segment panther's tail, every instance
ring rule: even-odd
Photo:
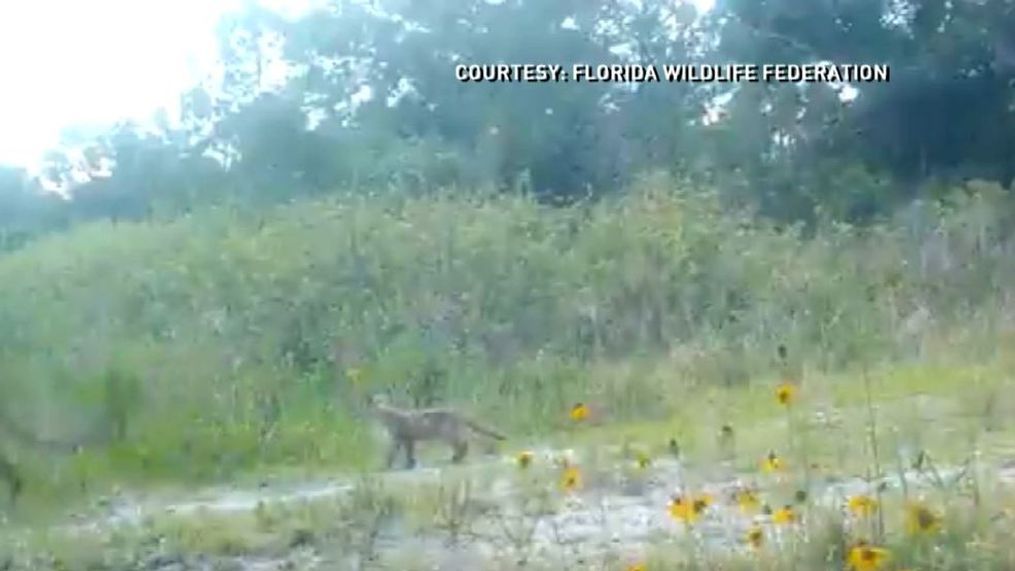
[[[498,440],[505,440],[506,436],[494,430],[469,419],[463,419],[465,424],[475,431],[479,433]]]

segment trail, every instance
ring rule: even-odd
[[[733,551],[745,549],[743,538],[750,525],[765,521],[769,516],[744,517],[727,497],[753,477],[730,475],[703,481],[700,474],[690,474],[681,462],[672,458],[657,458],[642,478],[631,479],[621,465],[601,472],[599,478],[564,498],[553,510],[541,513],[518,509],[520,495],[518,471],[512,458],[485,458],[460,467],[441,466],[297,483],[277,484],[248,489],[226,487],[206,490],[188,497],[123,497],[110,503],[103,513],[66,527],[73,532],[83,533],[141,525],[146,519],[170,516],[199,518],[212,514],[224,515],[249,513],[261,506],[299,506],[349,498],[360,482],[369,481],[391,491],[452,480],[481,482],[469,502],[475,506],[500,506],[494,510],[477,508],[457,535],[444,528],[421,534],[396,521],[380,525],[371,541],[369,561],[356,559],[356,555],[327,553],[328,549],[300,546],[281,556],[236,556],[229,558],[233,568],[263,571],[274,569],[402,569],[411,560],[414,569],[513,569],[525,562],[563,569],[606,565],[637,556],[649,546],[688,540],[686,527],[669,516],[666,507],[671,497],[683,491],[705,492],[717,500],[694,527],[693,540],[704,549]],[[871,492],[872,484],[859,477],[818,479],[812,486],[808,503],[828,507],[841,506],[847,496]],[[967,472],[954,466],[932,473],[914,471],[882,478],[882,490],[898,489],[905,482],[911,492],[934,486],[953,486]],[[221,565],[221,561],[208,558],[185,561],[164,556],[148,561],[146,569],[209,569]],[[990,470],[993,478],[1007,484],[1015,483],[1015,465]],[[547,449],[536,452],[538,461],[547,462],[561,452]]]

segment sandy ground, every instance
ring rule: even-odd
[[[465,526],[453,534],[445,530],[412,531],[400,522],[388,522],[378,528],[367,560],[318,546],[299,546],[282,556],[240,556],[224,559],[153,556],[143,566],[148,569],[243,569],[264,571],[280,569],[430,569],[434,570],[544,568],[619,568],[650,546],[691,541],[699,548],[711,550],[745,550],[743,538],[749,527],[771,517],[763,514],[744,516],[729,497],[748,482],[730,472],[705,481],[699,473],[692,476],[676,458],[656,459],[643,474],[632,478],[629,466],[619,466],[560,499],[552,510],[534,511],[522,507],[519,471],[512,458],[487,457],[460,467],[431,467],[371,474],[367,478],[387,489],[401,490],[414,485],[439,484],[452,473],[457,482],[467,478],[481,483],[469,501],[477,507]],[[169,515],[199,518],[211,514],[241,514],[266,506],[289,506],[337,500],[355,492],[358,479],[337,479],[323,481],[265,485],[251,489],[222,488],[204,490],[187,498],[121,497],[108,503],[101,514],[70,525],[72,530],[81,531],[141,525],[146,519]],[[860,478],[837,479],[816,477],[811,483],[808,504],[841,507],[847,496],[870,492],[873,484]],[[693,481],[693,493],[707,493],[716,500],[695,525],[693,533],[670,516],[666,508],[670,499],[690,486]],[[930,485],[951,486],[970,471],[963,468],[947,468],[930,475],[925,471],[885,477],[881,482],[882,489],[899,488],[904,481],[911,492]],[[987,469],[987,477],[1008,483],[1015,482],[1015,466]],[[558,450],[538,450],[536,462],[547,462],[562,455]]]

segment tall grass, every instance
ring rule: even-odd
[[[406,403],[463,402],[519,434],[551,430],[560,411],[575,399],[609,401],[614,419],[663,417],[669,412],[664,394],[704,385],[736,385],[778,371],[773,348],[784,343],[797,366],[831,372],[882,360],[904,361],[949,352],[973,360],[998,350],[997,336],[1013,330],[1015,277],[1012,200],[999,189],[975,184],[957,191],[949,204],[915,205],[892,220],[865,229],[830,224],[805,237],[799,228],[777,228],[749,214],[725,210],[714,193],[659,175],[647,177],[620,198],[566,208],[544,207],[525,197],[452,193],[432,197],[339,198],[293,204],[262,211],[209,210],[170,222],[87,225],[0,257],[0,366],[5,416],[40,435],[75,437],[104,422],[114,442],[65,460],[28,451],[16,452],[43,489],[75,490],[97,481],[142,479],[173,481],[212,479],[265,466],[363,465],[369,454],[357,404],[368,391],[394,389]]]

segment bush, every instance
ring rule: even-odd
[[[796,229],[778,229],[743,212],[724,211],[715,193],[656,175],[643,178],[625,197],[555,209],[518,196],[345,197],[280,206],[267,211],[208,210],[170,222],[95,223],[0,257],[0,365],[20,422],[74,435],[94,417],[128,418],[114,452],[95,452],[107,472],[172,478],[217,476],[228,470],[291,462],[354,464],[364,459],[356,405],[365,392],[393,387],[419,403],[468,399],[507,426],[544,431],[564,404],[591,392],[625,395],[630,415],[665,389],[636,366],[605,375],[610,363],[661,361],[688,383],[739,383],[774,370],[774,347],[785,344],[798,364],[832,371],[868,361],[917,357],[945,338],[968,345],[1011,325],[1012,246],[1009,197],[995,189],[973,185],[948,204],[915,206],[890,223],[863,228],[829,224],[807,239]],[[363,372],[357,384],[345,373],[353,367]]]

